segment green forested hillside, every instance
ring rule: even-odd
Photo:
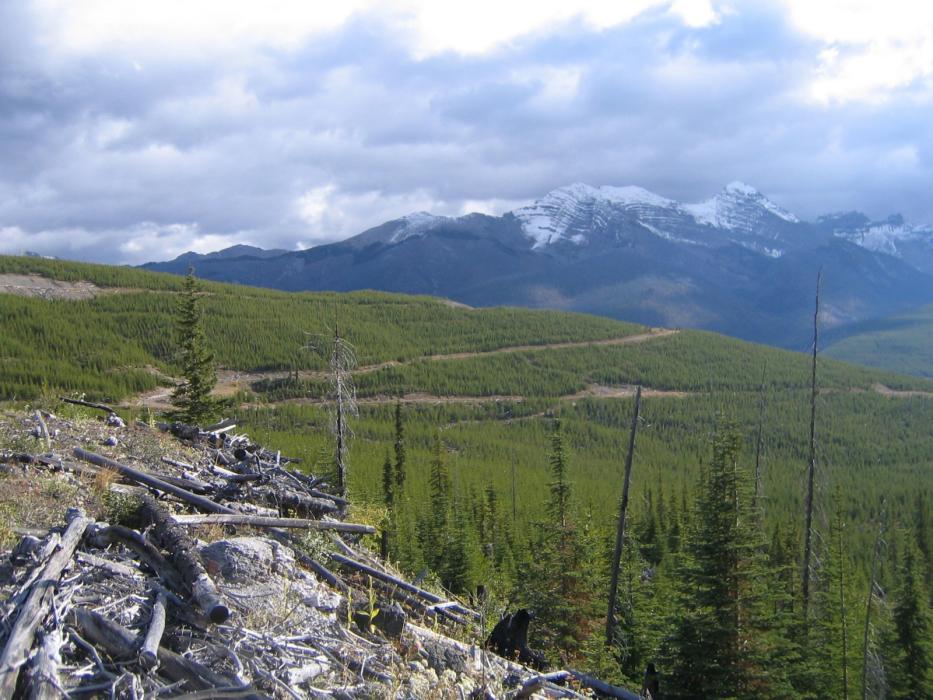
[[[349,487],[355,501],[382,527],[386,554],[412,574],[425,573],[463,596],[476,595],[493,620],[504,607],[530,606],[540,613],[530,640],[554,662],[577,665],[637,688],[646,663],[658,663],[670,697],[762,697],[836,698],[861,694],[861,648],[873,544],[880,523],[885,527],[872,611],[869,656],[887,665],[880,673],[892,697],[907,697],[930,680],[924,675],[912,688],[901,682],[917,668],[904,651],[933,644],[933,626],[914,625],[923,644],[912,647],[901,636],[906,602],[917,605],[913,620],[929,621],[933,574],[929,510],[933,473],[933,382],[820,358],[816,429],[816,561],[811,612],[801,619],[802,516],[810,414],[809,357],[701,332],[665,333],[588,316],[507,309],[471,310],[430,299],[372,293],[296,295],[207,283],[202,301],[208,340],[221,366],[254,371],[247,405],[225,407],[250,435],[324,473],[333,467],[330,388],[322,355],[301,349],[310,332],[324,346],[335,328],[355,347],[362,369],[354,375],[362,407],[350,424]],[[0,257],[0,272],[38,273],[119,288],[84,301],[46,300],[0,294],[0,379],[5,397],[48,403],[50,391],[85,392],[94,399],[122,399],[159,383],[149,366],[173,374],[173,314],[181,279],[132,270]],[[602,641],[608,566],[633,403],[624,386],[645,385],[637,437],[618,619],[611,648]],[[920,580],[919,603],[904,584]],[[849,633],[845,654],[840,643],[843,624]],[[691,663],[704,670],[694,681]]]
[[[826,352],[829,356],[850,362],[933,379],[933,304],[907,313],[859,325],[849,330],[846,337],[828,346]]]
[[[356,346],[359,361],[364,364],[442,353],[489,350],[508,345],[536,344],[619,337],[639,332],[639,326],[577,314],[504,308],[476,311],[435,299],[366,292],[347,294],[295,294],[205,282],[203,301],[206,334],[219,366],[237,370],[310,369],[323,367],[321,356],[302,347],[332,333],[335,326]],[[33,398],[43,385],[68,391],[86,392],[92,398],[114,400],[158,385],[159,380],[147,367],[173,372],[176,343],[173,321],[181,279],[175,276],[107,266],[0,256],[0,273],[35,274],[64,280],[93,282],[107,292],[87,300],[43,299],[0,294],[0,398]]]

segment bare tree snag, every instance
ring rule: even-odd
[[[169,553],[169,558],[190,590],[193,599],[213,623],[218,624],[225,622],[230,617],[230,609],[224,602],[222,596],[205,570],[193,542],[184,530],[172,520],[170,515],[150,496],[145,495],[140,498],[142,502],[141,513],[144,519],[153,524],[152,533],[156,543]]]
[[[868,697],[867,681],[869,654],[869,638],[871,623],[872,602],[876,584],[877,568],[880,551],[883,543],[884,521],[884,511],[883,506],[874,545],[868,593],[866,604],[865,621],[863,637],[862,672],[861,676],[862,694],[863,700]]]
[[[37,627],[47,615],[56,588],[63,571],[71,561],[88,525],[93,521],[89,518],[78,516],[73,518],[62,537],[57,549],[47,562],[38,580],[34,582],[26,599],[21,607],[0,658],[0,697],[8,698],[13,696],[20,670],[27,659],[31,650]]]
[[[641,387],[639,386],[636,391],[634,408],[625,465],[623,486],[611,572],[606,625],[606,645],[611,646],[615,625],[615,612],[620,564],[624,540],[630,481],[634,449],[640,409]]]
[[[812,551],[814,482],[816,466],[815,431],[817,384],[818,323],[820,303],[820,291],[822,279],[822,267],[818,273],[816,289],[815,308],[813,320],[813,335],[811,381],[811,405],[809,433],[809,462],[807,476],[807,487],[805,503],[805,543],[804,550],[802,592],[802,609],[805,628],[809,612]]]

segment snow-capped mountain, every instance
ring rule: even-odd
[[[732,182],[714,197],[698,203],[680,203],[636,186],[620,187],[596,187],[578,183],[552,191],[531,205],[511,212],[521,222],[523,231],[533,242],[533,248],[540,249],[564,242],[585,245],[611,228],[616,239],[624,238],[626,229],[638,227],[666,240],[708,247],[733,243],[771,257],[783,255],[787,248],[813,241],[801,241],[798,229],[799,219],[744,182]]]
[[[341,242],[273,257],[258,255],[244,257],[184,255],[175,261],[145,265],[151,269],[182,273],[193,262],[200,277],[291,290],[338,290],[371,289],[443,296],[471,305],[515,305],[579,310],[655,325],[700,327],[792,348],[805,346],[816,268],[824,267],[824,322],[838,328],[933,301],[933,230],[907,225],[898,216],[875,224],[859,213],[836,215],[805,223],[751,186],[734,181],[708,200],[684,204],[639,187],[599,187],[577,183],[553,190],[533,203],[497,217],[477,214],[449,218],[421,212],[390,221]]]

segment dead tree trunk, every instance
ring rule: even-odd
[[[762,495],[761,472],[761,457],[765,403],[764,389],[765,385],[765,373],[763,369],[761,384],[759,390],[759,411],[758,424],[756,438],[755,459],[754,482],[754,494],[753,509],[757,508],[760,503]]]
[[[57,700],[64,695],[59,677],[58,668],[61,664],[61,657],[60,650],[62,643],[62,637],[58,627],[43,635],[40,648],[34,657],[29,674],[29,694],[30,700]]]
[[[615,626],[615,611],[620,563],[624,540],[631,472],[640,407],[641,387],[639,386],[636,391],[633,415],[625,464],[623,487],[618,520],[616,538],[611,572],[606,625],[606,643],[607,647],[611,645]]]
[[[818,320],[820,303],[820,290],[822,278],[822,269],[820,269],[817,280],[814,317],[813,318],[813,336],[811,378],[811,405],[809,433],[809,462],[807,476],[807,487],[805,503],[805,539],[803,568],[802,595],[803,619],[806,627],[809,611],[812,550],[814,485],[816,465],[815,438],[815,428],[817,385]]]
[[[38,580],[33,584],[27,597],[20,610],[0,658],[0,697],[8,698],[13,696],[20,670],[30,653],[37,628],[47,614],[62,572],[72,559],[75,550],[83,537],[85,530],[92,520],[78,515],[72,520],[61,539],[57,550],[47,562]]]
[[[172,520],[170,515],[149,496],[143,494],[141,512],[145,520],[152,523],[154,540],[169,553],[169,558],[190,590],[192,597],[212,622],[216,624],[225,622],[230,617],[230,610],[223,600],[222,596],[205,570],[193,542],[184,529]]]
[[[866,607],[864,631],[863,637],[862,672],[861,676],[862,696],[863,700],[867,699],[867,675],[869,651],[869,639],[871,624],[871,615],[879,555],[883,542],[884,520],[884,511],[882,511],[873,549],[873,554]]]

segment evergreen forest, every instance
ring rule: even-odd
[[[667,333],[586,315],[512,309],[471,309],[434,299],[377,293],[292,294],[199,281],[202,340],[220,370],[254,373],[248,386],[212,405],[260,442],[302,459],[314,473],[335,469],[334,412],[327,347],[337,334],[355,351],[357,414],[348,416],[350,435],[343,466],[359,518],[381,529],[370,545],[403,570],[462,596],[484,611],[487,631],[505,610],[534,609],[529,642],[555,665],[570,665],[637,691],[649,664],[655,665],[663,698],[927,698],[933,696],[933,527],[929,518],[933,484],[933,381],[818,358],[814,432],[813,558],[804,571],[804,518],[811,412],[810,357],[693,330]],[[0,293],[0,400],[41,406],[64,394],[123,404],[128,417],[145,411],[136,400],[141,393],[171,387],[184,368],[176,328],[185,279],[136,270],[29,258],[0,257],[0,273],[92,282],[100,291],[90,299],[45,299]],[[637,386],[642,385],[617,595],[607,636],[607,595]]]

